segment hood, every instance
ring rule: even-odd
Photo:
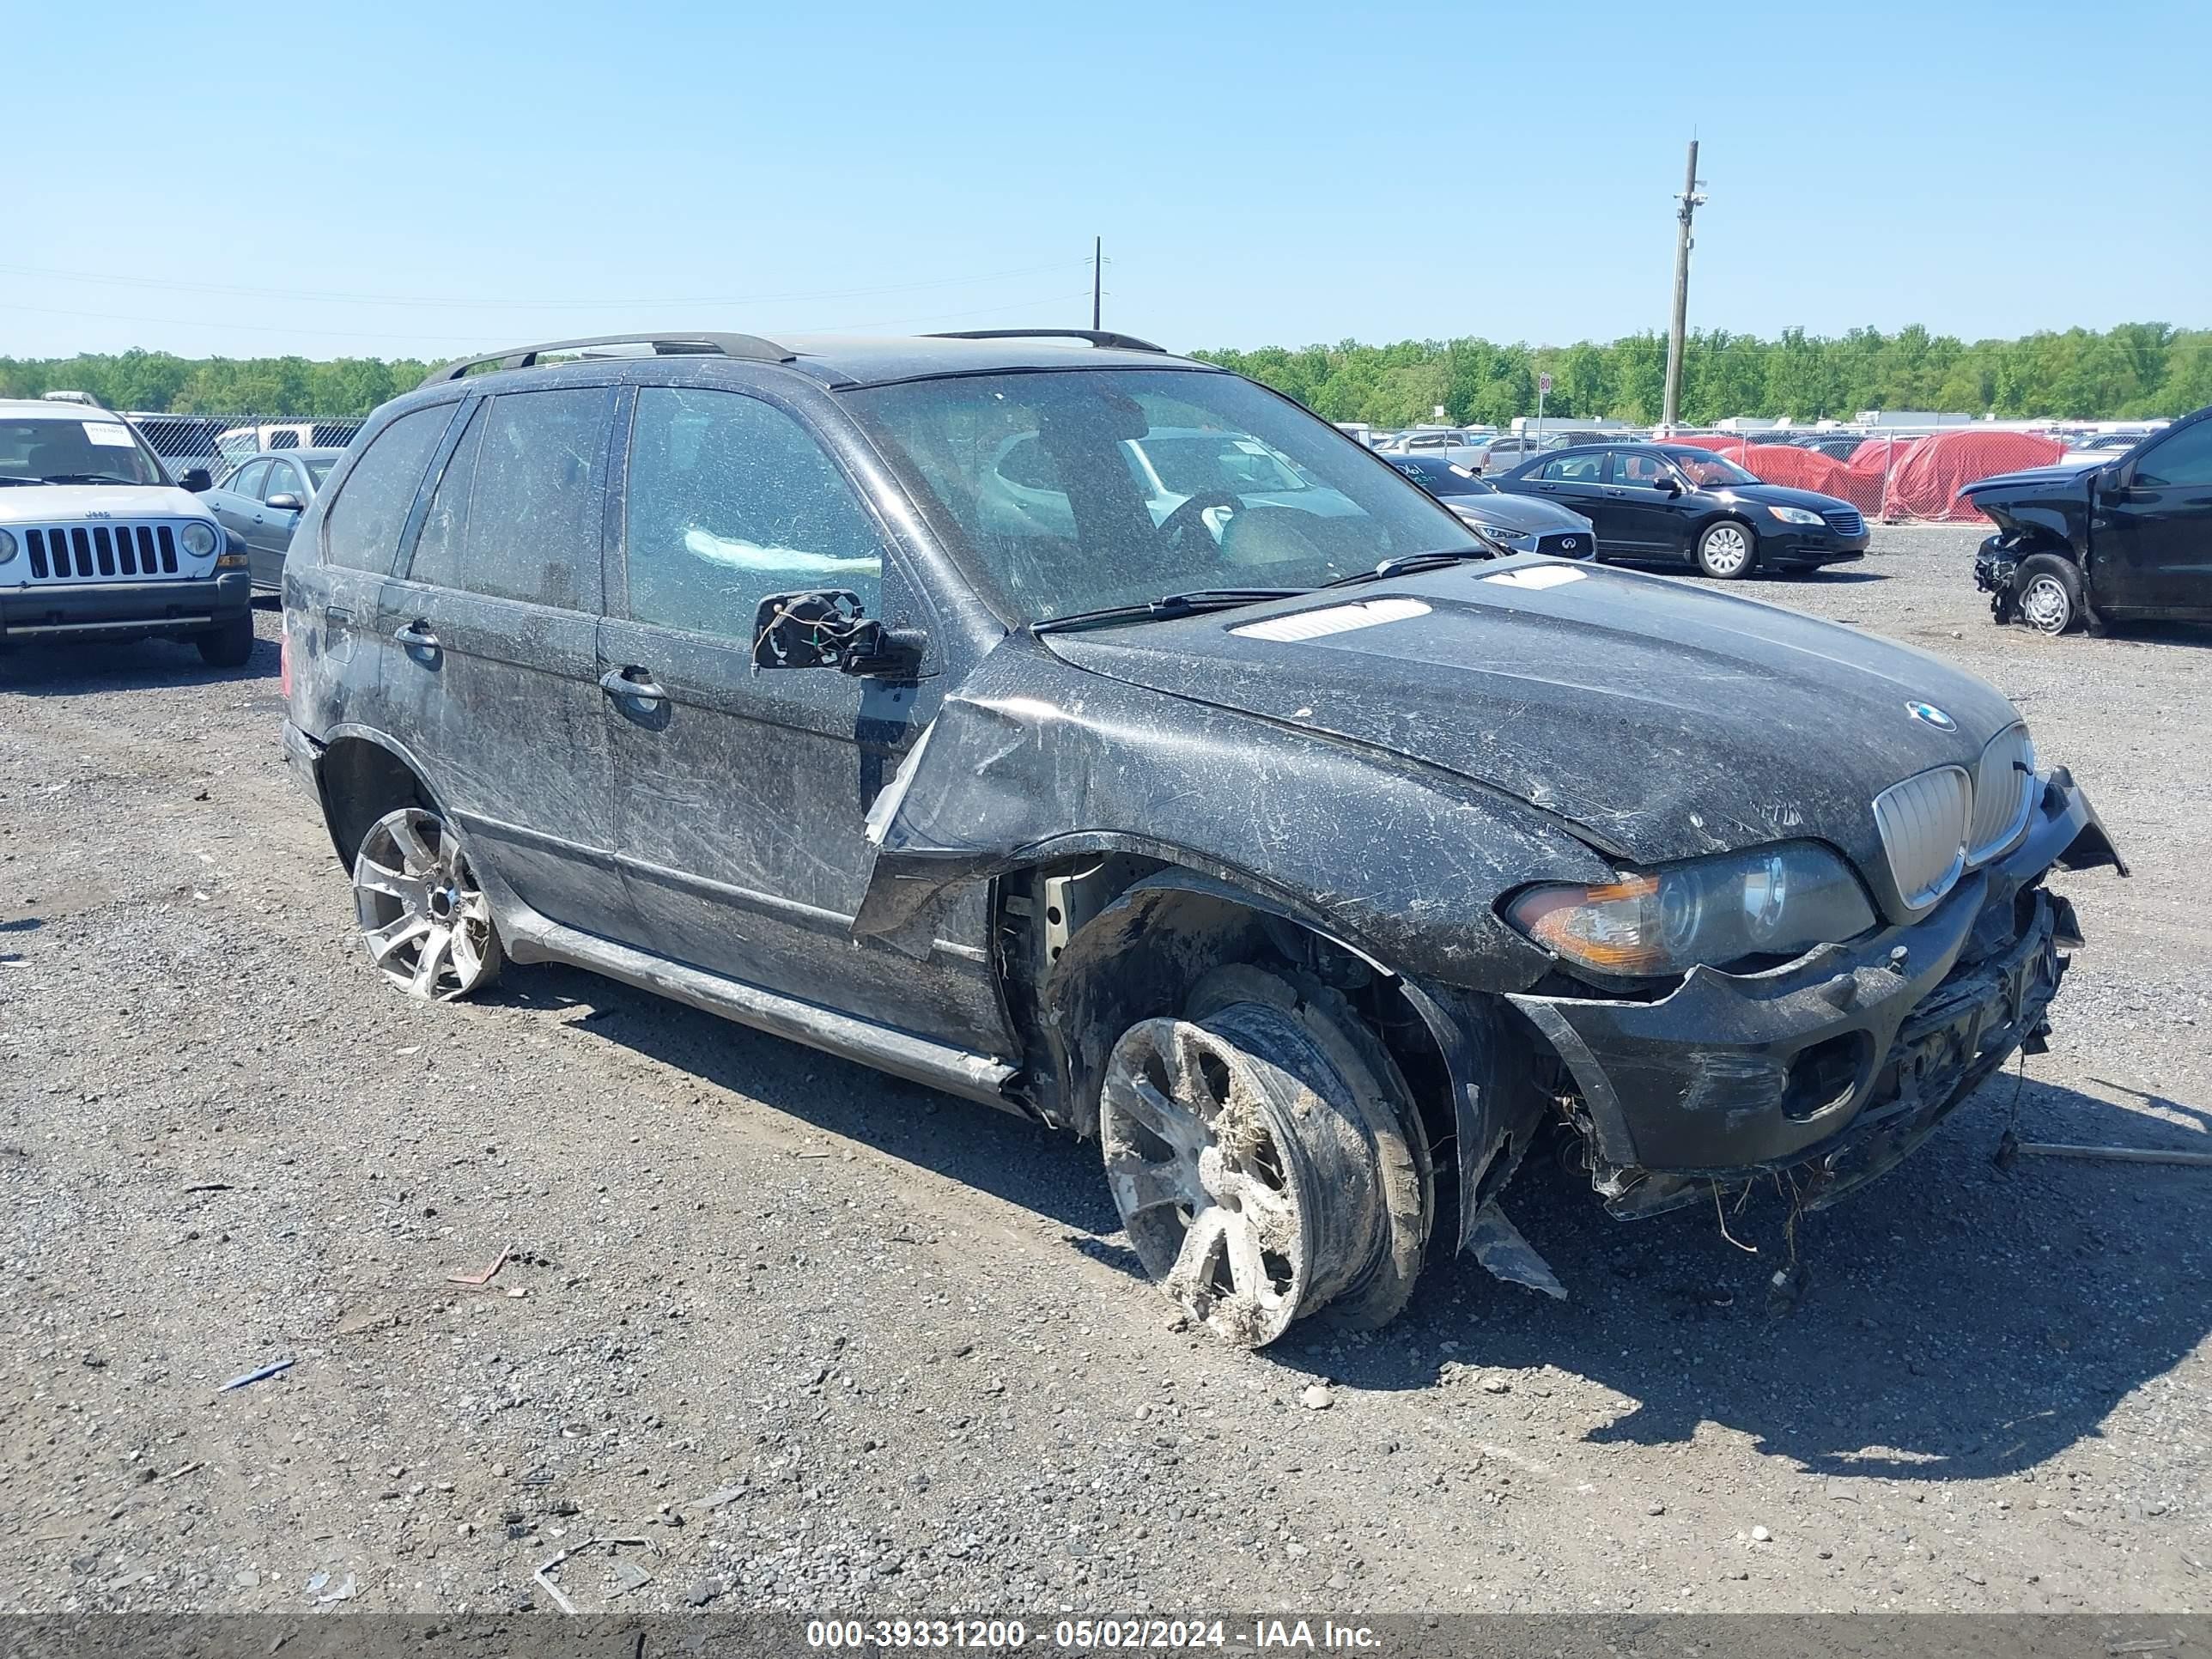
[[[1682,581],[1523,556],[1182,620],[1043,636],[1054,654],[1097,674],[1391,752],[1509,794],[1567,821],[1597,848],[1642,866],[1798,837],[1828,841],[1870,873],[1885,868],[1871,809],[1872,798],[1902,778],[1942,763],[1974,764],[1984,743],[2018,718],[2007,699],[1984,683],[1914,648]],[[1948,732],[1911,714],[1911,702],[1933,703],[1955,723]],[[1341,631],[1319,632],[1305,612],[1338,611]],[[1362,610],[1382,599],[1419,604]],[[1274,617],[1285,626],[1249,632]]]
[[[35,485],[0,487],[0,523],[32,525],[78,520],[90,512],[117,519],[201,519],[213,521],[213,514],[195,495],[173,485]]]
[[[1499,492],[1439,498],[1453,511],[1482,524],[1496,526],[1519,533],[1547,534],[1558,532],[1590,532],[1594,527],[1587,518],[1554,502],[1540,498]]]
[[[1835,510],[1856,510],[1850,502],[1834,496],[1793,487],[1760,483],[1753,484],[1733,485],[1712,493],[1727,495],[1745,501],[1771,506],[1795,506],[1824,513]]]
[[[2039,467],[1993,475],[1963,484],[1958,493],[1963,497],[2015,492],[2040,493],[2060,490],[2071,495],[2089,474],[2107,462],[2086,461]]]

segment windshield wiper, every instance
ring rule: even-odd
[[[48,484],[97,484],[101,483],[130,484],[133,481],[112,475],[92,473],[65,473],[55,475],[47,475],[38,480],[24,480]]]
[[[1371,569],[1355,572],[1322,584],[1322,588],[1334,588],[1380,580],[1469,561],[1487,561],[1498,556],[1494,550],[1482,546],[1459,549],[1438,550],[1397,556],[1381,562]]]
[[[1042,633],[1098,626],[1173,619],[1280,599],[1297,597],[1308,589],[1272,587],[1207,589],[1171,594],[1133,604],[1102,608],[1047,619],[1032,625],[1031,632]]]

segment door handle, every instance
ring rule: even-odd
[[[611,670],[601,676],[599,684],[603,692],[612,697],[633,700],[642,702],[665,701],[666,692],[647,669],[633,665],[619,670]]]
[[[441,648],[439,639],[425,624],[418,621],[403,625],[393,633],[392,639],[408,648],[435,651]]]
[[[1608,487],[1605,492],[1607,496],[1614,498],[1622,498],[1625,493],[1623,489]]]

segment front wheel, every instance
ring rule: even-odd
[[[1255,1348],[1278,1340],[1295,1321],[1328,1308],[1332,1324],[1368,1329],[1395,1316],[1412,1293],[1433,1219],[1433,1182],[1418,1115],[1387,1053],[1334,993],[1254,967],[1219,969],[1199,985],[1182,1017],[1141,1020],[1121,1036],[1109,1058],[1100,1104],[1100,1134],[1109,1184],[1137,1254],[1151,1277],[1193,1320],[1233,1345]]]
[[[2080,571],[2068,561],[2053,555],[2041,553],[2023,561],[2015,577],[2014,609],[2021,622],[2038,631],[2054,636],[2068,633],[2081,622],[2084,611]]]
[[[1694,557],[1702,574],[1717,580],[1735,580],[1748,574],[1757,562],[1756,544],[1751,531],[1740,521],[1723,520],[1709,526],[1698,538]]]
[[[250,609],[198,635],[195,641],[204,663],[211,666],[227,668],[242,667],[250,659],[255,641],[252,613]]]

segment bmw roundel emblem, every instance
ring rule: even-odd
[[[1956,722],[1945,711],[1928,702],[1913,701],[1905,704],[1908,714],[1914,719],[1944,732],[1956,731]]]

